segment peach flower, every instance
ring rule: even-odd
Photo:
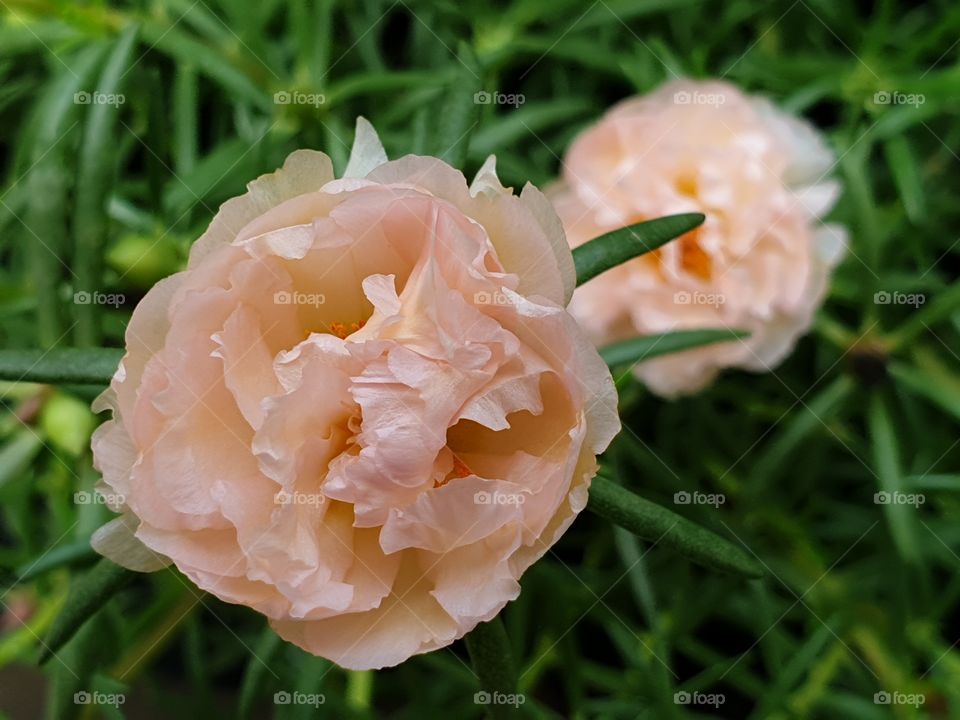
[[[569,310],[598,344],[682,329],[729,328],[750,331],[751,338],[691,350],[641,363],[635,374],[657,394],[669,396],[694,392],[708,384],[723,367],[765,372],[779,363],[808,329],[825,294],[831,269],[840,259],[846,240],[842,228],[820,222],[840,194],[838,182],[825,179],[835,163],[830,150],[810,125],[779,110],[764,99],[747,97],[727,82],[671,81],[648,95],[622,101],[574,141],[564,161],[562,180],[548,192],[574,246],[622,226],[674,213],[703,212],[707,218],[703,226],[656,251],[619,266],[577,289]]]
[[[200,587],[227,602],[247,605],[266,615],[281,637],[350,669],[380,668],[449,644],[517,598],[520,575],[558,539],[585,505],[598,454],[619,430],[614,386],[606,367],[564,308],[574,287],[574,268],[560,223],[544,196],[529,184],[518,197],[499,184],[491,157],[468,189],[463,175],[436,158],[408,156],[389,163],[372,127],[361,119],[344,179],[334,179],[330,159],[320,152],[296,151],[279,171],[252,182],[246,195],[227,201],[193,249],[187,269],[157,284],[135,310],[126,333],[127,353],[97,408],[112,408],[114,418],[99,428],[92,443],[105,497],[121,515],[95,533],[93,544],[102,554],[131,569],[151,571],[171,562]]]

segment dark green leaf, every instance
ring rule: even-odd
[[[768,444],[764,446],[759,456],[754,460],[752,468],[749,473],[749,482],[752,486],[760,487],[771,478],[778,477],[790,458],[801,451],[805,443],[815,431],[829,432],[822,418],[835,418],[838,408],[847,400],[854,388],[854,382],[849,376],[840,376],[809,400],[804,399],[802,406],[793,411],[778,428]]]
[[[761,564],[735,545],[712,532],[663,507],[643,498],[599,474],[592,482],[587,509],[648,541],[657,541],[659,545],[675,550],[694,562],[708,568],[729,572],[751,578],[761,577],[764,573]]]
[[[113,595],[124,587],[136,573],[103,558],[89,571],[74,582],[66,601],[64,609],[54,622],[44,641],[39,663],[44,663],[58,651]]]
[[[700,213],[688,213],[663,217],[614,230],[577,247],[573,251],[578,286],[598,275],[633,258],[655,250],[670,241],[696,228],[704,222],[705,216]]]
[[[22,222],[26,233],[23,241],[29,254],[33,290],[37,300],[37,325],[41,345],[51,347],[61,339],[64,319],[63,305],[59,291],[63,277],[72,272],[64,262],[66,247],[69,193],[74,171],[73,165],[74,155],[67,153],[71,142],[65,139],[78,129],[77,113],[82,105],[77,102],[77,94],[87,92],[89,79],[100,61],[103,48],[99,45],[90,45],[78,53],[73,63],[74,70],[65,69],[49,83],[39,106],[33,158],[27,180],[28,194],[27,212]]]
[[[506,698],[496,698],[497,702],[492,702],[495,695],[511,695],[517,692],[517,677],[509,641],[503,623],[498,616],[492,620],[478,625],[466,636],[465,640],[474,670],[479,679],[481,689],[475,698],[475,702],[486,705],[489,716],[495,719],[516,717],[515,706],[502,701]]]
[[[241,720],[250,717],[255,700],[268,670],[268,665],[283,642],[273,629],[267,626],[262,632],[260,637],[247,662],[239,694],[238,713]]]
[[[75,248],[73,263],[75,278],[75,290],[88,293],[99,291],[105,240],[108,234],[107,211],[107,200],[116,162],[116,134],[121,103],[93,102],[88,105],[84,139],[81,145],[74,224]],[[116,42],[95,90],[105,97],[120,97],[124,78],[132,59],[134,44],[138,30],[136,25],[129,27]],[[93,346],[99,343],[98,314],[101,306],[93,303],[75,303],[78,343],[85,346]]]
[[[874,501],[883,509],[896,549],[904,561],[915,561],[918,557],[917,537],[914,506],[893,499],[895,493],[906,493],[907,489],[901,469],[899,445],[888,406],[882,395],[878,391],[871,400],[868,412],[868,418],[873,460],[881,494],[888,498],[884,502],[874,495]]]
[[[109,384],[123,354],[123,350],[108,348],[70,348],[50,351],[36,350],[0,350],[0,380],[60,384]]]
[[[93,549],[89,541],[85,540],[61,546],[49,551],[44,552],[40,557],[21,566],[17,571],[17,584],[29,582],[48,571],[65,566],[75,566],[91,562],[100,557]]]
[[[43,445],[43,441],[36,430],[28,427],[24,427],[0,448],[0,489],[16,478],[21,476],[24,471],[36,457]]]
[[[901,362],[891,362],[888,367],[890,375],[908,390],[928,400],[956,418],[960,420],[960,380],[934,354],[927,352],[916,352],[917,367]]]
[[[908,141],[900,134],[886,141],[883,145],[888,164],[890,168],[908,218],[915,224],[921,223],[926,214],[925,197],[921,176],[914,153]]]
[[[730,341],[749,337],[749,332],[723,328],[719,329],[685,330],[635,338],[611,344],[600,349],[601,356],[610,367],[628,364],[639,363],[652,358],[716,343]]]
[[[476,100],[476,93],[481,91],[480,82],[480,73],[473,55],[468,46],[464,42],[461,46],[458,57],[459,65],[451,86],[447,91],[447,98],[443,106],[439,110],[437,135],[435,141],[435,154],[456,168],[462,168],[466,160],[471,136],[478,122],[481,107]]]

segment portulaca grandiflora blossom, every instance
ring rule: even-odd
[[[658,250],[618,266],[578,289],[569,308],[596,344],[685,329],[728,328],[750,332],[748,339],[710,345],[637,364],[635,373],[652,391],[667,397],[695,392],[711,382],[722,368],[733,367],[765,372],[780,363],[810,326],[828,288],[830,272],[842,255],[847,240],[843,228],[821,222],[841,192],[838,182],[829,178],[835,157],[811,125],[780,110],[765,99],[747,96],[728,82],[681,80],[667,83],[650,94],[622,101],[575,139],[565,157],[561,180],[548,191],[574,247],[610,230],[673,213],[702,212],[707,216],[704,225]]]
[[[96,465],[103,475],[101,490],[119,516],[95,533],[93,544],[103,555],[133,570],[151,571],[172,563],[201,589],[264,614],[281,637],[350,669],[379,668],[449,644],[517,598],[520,575],[560,537],[585,505],[597,458],[619,429],[614,385],[603,361],[565,309],[574,287],[574,267],[560,221],[544,196],[529,184],[518,196],[500,184],[491,157],[469,187],[462,174],[435,157],[408,156],[389,162],[372,127],[361,119],[345,177],[335,180],[329,157],[317,151],[296,151],[277,172],[252,181],[246,194],[226,202],[192,250],[187,269],[157,284],[135,309],[126,334],[126,355],[97,407],[113,413],[92,440]]]

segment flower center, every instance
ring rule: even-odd
[[[453,458],[453,469],[441,480],[434,481],[434,488],[442,487],[452,480],[469,476],[474,472],[458,457],[456,453],[451,450]]]
[[[675,240],[678,251],[680,269],[704,281],[709,281],[712,276],[712,261],[708,253],[702,249],[699,239],[701,228],[696,228]],[[662,266],[664,259],[664,252],[662,247],[641,256],[641,260],[652,264],[663,277]],[[640,222],[646,218],[641,218],[632,222]]]
[[[703,280],[710,280],[712,273],[712,266],[710,257],[702,248],[698,240],[699,228],[681,236],[678,240],[681,268],[687,272]]]
[[[340,339],[344,339],[365,326],[367,320],[361,320],[358,322],[352,322],[348,324],[334,321],[327,326],[327,332]]]

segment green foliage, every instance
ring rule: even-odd
[[[66,384],[89,384],[106,386],[116,370],[123,352],[118,349],[96,348],[85,349],[71,348],[59,348],[45,351],[39,350],[0,350],[0,381]]]
[[[53,625],[43,643],[40,658],[41,663],[46,662],[74,635],[95,612],[101,609],[103,603],[131,580],[134,573],[103,558],[89,571],[78,578],[67,599],[64,611]]]
[[[746,338],[750,334],[742,331],[722,329],[707,329],[703,330],[679,331],[634,338],[611,344],[600,349],[600,354],[609,366],[616,367],[635,364],[660,356],[721,342],[730,342]]]
[[[677,514],[627,491],[601,474],[593,480],[588,508],[598,515],[656,545],[672,549],[707,568],[716,568],[751,578],[761,578],[764,571],[761,565],[740,548]]]
[[[604,234],[574,249],[573,254],[577,271],[577,282],[578,286],[609,269],[619,265],[634,257],[653,251],[670,241],[694,229],[703,223],[705,217],[699,212],[660,218],[639,223]]]

